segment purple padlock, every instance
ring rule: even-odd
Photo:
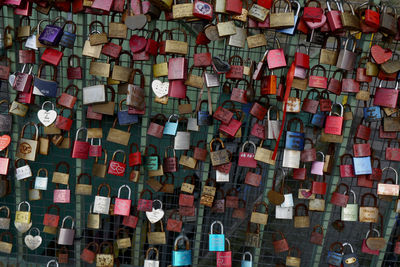
[[[320,151],[317,152],[317,156],[318,158],[318,154],[322,155],[322,161],[318,161],[318,159],[312,162],[311,170],[311,174],[318,175],[323,175],[323,170],[325,158],[324,154]]]

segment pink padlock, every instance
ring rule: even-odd
[[[245,141],[242,146],[241,151],[239,154],[238,166],[246,167],[251,168],[256,168],[257,166],[257,161],[253,158],[255,157],[256,145],[251,141]],[[253,152],[245,152],[244,150],[247,144],[254,146],[253,147]]]
[[[56,187],[56,188],[54,191],[53,198],[53,202],[56,203],[70,203],[70,198],[71,192],[69,188],[69,185],[67,185],[67,189],[59,189],[59,185],[57,182]]]
[[[169,92],[168,96],[171,97],[175,98],[184,99],[186,98],[187,87],[185,84],[185,80],[173,80],[169,82]]]
[[[322,155],[322,161],[320,161],[316,160],[312,162],[311,170],[311,174],[318,175],[323,175],[323,170],[325,159],[325,158],[324,154],[320,151],[319,152],[318,150],[317,155],[319,154]]]
[[[179,57],[175,58],[170,58],[168,62],[168,78],[170,81],[173,80],[186,80],[187,78],[188,67],[188,62],[187,58],[183,57]]]
[[[129,186],[127,185],[123,185],[119,188],[117,197],[115,200],[114,213],[115,215],[128,216],[130,215],[131,202],[132,202],[130,198],[131,198],[131,190]],[[128,198],[126,199],[120,198],[120,193],[122,188],[124,188],[124,187],[128,189]]]
[[[89,152],[89,156],[92,157],[99,157],[99,159],[102,155],[102,151],[101,140],[102,139],[98,138],[99,142],[99,144],[97,145],[94,144],[94,139],[96,138],[92,138],[90,143]]]
[[[279,40],[275,37],[275,42],[278,48],[269,50],[267,57],[268,68],[270,69],[274,69],[278,68],[285,67],[287,66],[284,50],[281,48]]]

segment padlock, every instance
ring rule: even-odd
[[[31,222],[31,210],[30,212],[31,207],[28,201],[23,201],[19,203],[18,206],[15,216],[15,223],[17,223],[30,224]],[[26,204],[28,207],[27,211],[21,211],[21,206],[22,204]]]
[[[232,90],[230,100],[236,102],[243,104],[247,104],[248,103],[247,98],[247,90],[248,92],[251,88],[251,83],[245,79],[243,80],[238,80]],[[244,81],[247,86],[246,89],[243,89],[239,88],[239,83],[242,81]],[[267,86],[264,91],[266,94],[266,90],[267,92],[270,87],[272,89],[273,85],[272,83],[271,86],[272,87]]]
[[[2,252],[6,254],[11,254],[13,245],[13,236],[11,232],[7,231],[8,232],[2,232],[0,235],[0,252]],[[4,236],[8,236],[8,242],[2,240],[5,240]]]
[[[308,53],[309,53],[307,48],[304,44],[300,44],[296,50],[294,62],[295,62],[295,67],[296,65],[294,77],[301,79],[305,79],[306,77],[306,72],[310,67],[310,59]],[[303,47],[304,47],[305,51],[305,53],[300,52],[300,48]]]
[[[374,96],[374,100],[373,104],[379,106],[391,108],[395,108],[397,104],[398,92],[398,81],[396,81],[396,86],[394,89],[386,88],[382,88],[382,82],[381,80],[377,88]]]
[[[81,173],[77,178],[77,183],[75,187],[75,194],[80,195],[91,195],[92,193],[92,179],[90,175],[86,173]],[[81,183],[81,180],[84,176],[88,177],[89,181],[89,183],[87,184]]]
[[[53,203],[70,203],[71,197],[71,189],[70,191],[69,186],[68,184],[66,189],[61,189],[59,188],[59,184],[56,184],[56,188],[54,189],[53,196]]]
[[[225,237],[223,229],[223,225],[222,222],[219,221],[215,221],[211,224],[210,228],[209,241],[209,251],[225,251]],[[215,224],[219,224],[221,229],[220,232],[220,234],[215,234],[213,233],[213,229]]]
[[[277,87],[277,77],[272,70],[270,74],[264,77],[263,78],[261,84],[261,89],[260,94],[263,96],[272,95],[276,95]]]
[[[279,240],[276,239],[276,233],[275,231],[272,235],[272,241],[274,249],[274,252],[277,253],[284,252],[289,250],[289,246],[287,241],[284,235],[281,231],[278,231],[278,232],[280,235],[281,239]]]
[[[364,157],[353,157],[354,173],[356,175],[368,175],[372,174],[372,169],[371,158],[370,156],[366,156]]]
[[[344,253],[342,261],[343,261],[343,266],[347,267],[352,266],[359,266],[359,262],[357,258],[357,256],[354,252],[352,245],[349,243],[343,243],[343,249],[345,246],[349,246],[351,250],[351,253]]]
[[[42,194],[41,190],[35,189],[34,189],[33,185],[33,181],[30,181],[29,185],[28,196],[29,197],[29,201],[41,200],[42,198]]]
[[[308,213],[308,209],[306,205],[301,203],[296,205],[294,215],[294,228],[308,228],[310,225],[310,218]],[[305,215],[298,215],[298,209],[301,207],[303,207],[305,212]]]
[[[344,221],[358,221],[358,209],[359,211],[358,205],[356,199],[356,195],[354,191],[352,190],[350,190],[353,196],[353,204],[347,203],[346,206],[342,206],[341,211],[341,220]],[[347,191],[343,193],[346,195]]]
[[[130,197],[131,191],[130,187],[126,185],[122,185],[119,189],[118,192],[118,196],[115,200],[115,204],[114,213],[115,215],[128,216],[129,216],[130,212],[131,205],[131,201]],[[124,187],[128,189],[128,199],[123,199],[119,197],[121,189],[124,188]]]
[[[87,218],[87,223],[86,221],[87,228],[92,229],[100,229],[101,227],[101,219],[100,214],[96,213],[93,213],[93,204],[90,204],[89,210]]]
[[[379,218],[379,209],[377,205],[377,200],[376,196],[372,193],[366,193],[362,195],[361,200],[361,205],[359,209],[359,220],[360,222],[377,223]],[[369,196],[373,198],[373,206],[365,206],[365,199],[368,195]]]
[[[93,207],[93,212],[95,213],[104,214],[108,215],[111,201],[110,195],[111,191],[111,189],[109,185],[105,183],[103,183],[98,186],[97,194],[95,197],[95,199]],[[106,187],[108,191],[107,192],[107,196],[100,196],[100,192],[103,187]]]
[[[112,242],[108,241],[103,241],[99,246],[99,250],[97,254],[96,255],[96,266],[98,267],[102,267],[113,266],[114,264],[114,256],[113,252],[114,250]],[[106,249],[103,248],[105,247]]]
[[[251,141],[247,141],[243,143],[241,151],[239,154],[238,166],[246,167],[251,168],[255,168],[257,167],[257,163],[255,159],[254,158],[256,150],[256,145]],[[253,153],[248,152],[244,152],[244,149],[247,144],[248,144],[252,145],[254,149],[253,152]]]
[[[178,122],[179,116],[176,114],[172,114],[168,119],[168,120],[165,125],[163,132],[164,135],[168,135],[175,136],[177,131],[178,126]],[[177,121],[173,122],[171,121],[171,118],[173,118]]]
[[[61,17],[57,17],[56,19],[51,22],[51,24],[46,25],[46,26],[42,33],[39,34],[38,41],[42,44],[48,46],[57,46],[59,43],[63,34],[63,28],[60,27],[54,24],[59,20],[61,19],[65,19]]]
[[[10,209],[6,206],[1,206],[0,208],[0,212],[2,210],[6,210],[7,214],[6,217],[0,217],[0,229],[7,230],[9,230],[10,224]]]
[[[377,233],[378,236],[374,238],[369,237],[371,230],[368,230],[368,231],[364,240],[363,241],[361,252],[372,255],[379,255],[380,252],[379,249],[373,249],[368,246],[367,241],[372,240],[373,240],[373,244],[376,244],[385,246],[386,244],[386,242],[384,238],[380,237],[380,234],[378,230],[374,228],[372,230]],[[377,242],[375,243],[375,239]]]
[[[343,28],[343,29],[353,31],[360,31],[361,27],[360,24],[360,20],[356,14],[355,15],[354,9],[351,3],[347,2],[344,2],[342,6],[342,12],[340,16],[342,22]],[[346,6],[347,6],[350,8],[350,12],[345,12],[347,11],[343,8]]]
[[[267,139],[273,139],[277,140],[279,136],[279,132],[281,127],[281,122],[279,119],[279,111],[277,107],[275,106],[271,106],[268,108],[267,115]],[[274,109],[276,112],[276,120],[271,120],[270,118],[270,114],[272,109]]]
[[[151,121],[147,130],[147,134],[158,138],[162,138],[163,133],[164,129],[165,122],[167,121],[166,117],[162,114],[156,114],[156,115],[152,117]],[[161,124],[159,123],[160,119],[161,117]]]
[[[229,124],[234,114],[229,110],[231,109],[235,109],[235,105],[232,101],[228,100],[227,100],[223,102],[222,105],[217,108],[213,115],[213,118],[220,121],[225,124]],[[224,107],[226,104],[230,104],[230,109],[228,109]]]
[[[8,156],[8,150],[9,152],[8,146],[5,150],[4,157],[2,156],[0,156],[0,175],[7,175],[9,170],[10,158]]]
[[[359,93],[360,91],[360,83],[356,81],[353,77],[348,77],[348,72],[345,72],[345,77],[342,78],[342,81],[341,86],[342,92],[355,93]],[[363,93],[361,93],[356,95],[357,99],[360,98],[360,94],[363,94]],[[365,93],[367,93],[368,92],[364,92],[364,97],[365,99]]]
[[[116,150],[113,154],[112,158],[109,164],[108,170],[108,174],[111,174],[117,176],[121,176],[121,177],[125,175],[126,167],[126,155],[124,151],[122,150]],[[122,153],[123,155],[123,161],[121,162],[115,160],[115,155],[116,157],[117,153]]]
[[[16,157],[21,158],[26,160],[35,161],[38,149],[38,142],[39,134],[37,125],[32,122],[28,122],[22,127],[20,138],[16,155]],[[35,135],[33,136],[33,140],[31,139],[24,138],[25,130],[28,125],[33,125],[35,128]]]
[[[284,28],[280,29],[278,29],[275,31],[290,35],[294,36],[293,35],[295,34],[296,30],[299,20],[299,15],[301,8],[301,6],[299,2],[297,1],[291,1],[291,4],[295,4],[297,6],[297,10],[295,15],[294,16],[294,23],[293,27]],[[286,13],[287,8],[286,6],[285,11]],[[260,2],[259,0],[258,2]]]
[[[364,23],[369,26],[378,28],[380,23],[380,17],[379,10],[378,6],[374,5],[375,4],[368,3],[367,9],[365,10],[365,14]],[[375,8],[375,10],[371,9],[374,8]]]
[[[166,237],[163,226],[163,221],[161,220],[157,222],[159,222],[161,227],[160,226],[160,230],[151,231],[151,224],[149,220],[148,227],[147,238],[147,242],[152,245],[159,245],[166,244]]]
[[[190,244],[189,239],[185,236],[180,236],[175,239],[174,245],[174,249],[172,253],[172,266],[185,266],[192,265],[192,252],[190,248]],[[185,249],[181,250],[178,249],[178,241],[183,240],[185,245]]]
[[[336,186],[336,190],[332,193],[331,201],[330,202],[335,205],[344,208],[346,208],[349,198],[349,192],[350,194],[349,188],[346,183],[341,183]],[[339,191],[341,186],[344,186],[346,190],[345,191],[343,194]]]
[[[317,99],[320,99],[321,97],[319,93],[316,89],[312,89],[308,91],[306,96],[304,100],[303,99],[302,111],[313,114],[317,113],[319,105],[319,101],[314,99],[310,99],[309,97],[310,93],[316,93],[317,95]]]
[[[336,32],[343,29],[343,26],[341,18],[343,10],[342,12],[341,8],[342,9],[339,3],[335,1],[336,6],[337,10],[332,10],[332,8],[330,4],[331,1],[327,1],[327,5],[328,11],[326,12],[326,16],[328,23],[329,27],[332,32]]]
[[[78,129],[77,128],[76,135],[72,151],[72,158],[87,159],[89,154],[90,143],[88,141],[87,133],[87,128],[82,128],[82,127]],[[78,140],[79,136],[79,132],[83,130],[85,130],[86,132],[86,137],[85,141],[80,141]]]
[[[250,252],[246,251],[246,253],[245,251],[242,257],[241,263],[241,267],[251,267],[253,266],[252,255]],[[246,260],[246,256],[250,257],[248,258],[250,259]]]
[[[346,157],[350,157],[348,158],[353,159],[352,155],[350,154],[342,154],[344,155],[340,156],[340,174],[341,178],[350,178],[355,177],[354,168],[352,162],[353,164],[353,160],[352,160],[350,164],[344,164],[344,161]]]
[[[344,49],[341,49],[338,56],[336,67],[343,70],[350,71],[354,68],[356,57],[355,48],[356,50],[356,39],[353,37],[349,37],[348,39],[347,37],[344,47]],[[350,39],[352,39],[353,43],[352,49],[348,51],[348,47]]]
[[[60,208],[55,204],[51,204],[53,205],[49,205],[44,216],[43,222],[44,228],[43,227],[43,232],[51,234],[55,234],[57,233],[57,229],[59,222],[60,217],[59,214],[60,212]],[[57,214],[51,214],[50,211],[53,207],[54,209],[55,207]]]
[[[316,160],[312,162],[311,170],[311,174],[318,175],[323,175],[323,170],[325,159],[325,155],[320,151],[319,151],[315,154],[318,155],[318,154],[322,155],[322,161],[320,161]]]
[[[64,31],[63,30],[63,34],[61,37],[59,44],[64,48],[68,48],[72,49],[74,46],[75,41],[76,37],[76,25],[73,21],[69,20],[67,21],[66,21],[63,27],[64,29],[68,24],[72,25],[72,32]]]
[[[57,241],[58,246],[59,245],[73,245],[75,235],[75,231],[74,226],[75,222],[73,218],[71,216],[67,216],[63,218],[62,224],[59,233]],[[64,228],[65,221],[68,219],[70,219],[72,224],[71,223],[71,228]]]
[[[321,225],[317,225],[313,227],[313,230],[311,234],[310,241],[311,243],[319,245],[322,245],[324,237],[323,228]],[[318,230],[319,228],[320,232],[319,234]]]
[[[152,193],[150,190],[146,189],[145,189],[141,191],[139,198],[137,209],[139,211],[147,211],[151,212],[153,207]],[[150,196],[150,199],[144,199],[143,196],[145,192],[148,192]]]
[[[300,251],[298,248],[292,247],[291,247],[288,252],[288,254],[286,258],[286,266],[289,266],[300,267],[301,262]],[[291,253],[294,250],[298,251],[297,252],[297,256],[292,256]]]
[[[256,227],[254,231],[251,230],[251,223],[249,222],[248,221],[244,245],[249,247],[258,248],[260,247],[260,226],[258,225],[256,225]]]
[[[228,150],[225,148],[224,144],[220,138],[214,138],[210,143],[210,155],[211,161],[213,166],[217,166],[228,163],[230,161],[229,158]],[[213,150],[213,146],[214,141],[216,141],[220,143],[222,147],[223,148],[216,151]]]
[[[219,267],[231,267],[232,265],[232,253],[229,239],[225,238],[226,243],[228,244],[226,250],[227,251],[217,251],[216,254],[216,266]]]
[[[175,209],[170,214],[167,221],[167,231],[170,231],[180,233],[182,229],[182,224],[183,224],[182,220],[182,216],[183,215],[179,214],[179,219],[173,219],[173,215],[178,214],[179,211]]]
[[[96,256],[99,250],[99,246],[96,242],[92,241],[93,242],[88,243],[81,253],[80,258],[81,260],[87,263],[92,264],[94,263]],[[92,247],[95,249],[90,249]]]
[[[141,153],[137,144],[133,142],[130,146],[129,161],[129,166],[132,167],[138,165],[142,165],[142,158]],[[137,148],[136,149],[136,152],[133,152],[133,147]]]
[[[287,128],[288,129],[286,134],[285,149],[295,150],[298,151],[302,151],[304,148],[304,128],[302,120],[298,118],[292,118],[292,119],[288,121]],[[296,123],[300,125],[300,132],[292,131],[291,128],[292,123]]]
[[[301,102],[299,90],[294,88],[295,93],[296,91],[296,95],[295,97],[289,96],[286,102],[286,112],[293,113],[300,113],[301,109]],[[282,104],[285,105],[285,103]]]
[[[95,85],[91,86],[83,87],[82,92],[83,105],[88,105],[102,103],[106,102],[107,97],[106,96],[106,92],[105,85],[102,85],[98,84],[100,85]]]
[[[327,44],[329,37],[330,36],[326,36],[324,39],[322,48],[321,49],[319,61],[320,64],[325,64],[333,66],[336,66],[340,50],[341,44],[340,38],[338,37],[337,36],[335,40],[336,46],[336,50],[331,50],[327,49]],[[335,75],[332,76],[335,77]]]
[[[151,247],[147,249],[145,258],[144,263],[144,267],[159,267],[159,253],[158,249],[154,247]],[[155,259],[153,260],[150,259],[150,252],[156,253],[155,254]]]
[[[387,178],[389,179],[385,179],[383,183],[378,183],[377,190],[377,195],[380,196],[399,196],[399,191],[398,178],[398,174],[396,170],[392,167],[386,167],[382,169],[382,173],[383,172],[386,170],[393,170],[395,173],[395,183],[393,184],[389,184],[385,183],[390,180],[393,182],[393,179]]]
[[[57,163],[55,170],[53,173],[52,179],[52,183],[58,183],[66,185],[68,185],[69,181],[70,173],[70,167],[68,163],[64,161],[60,161],[62,162]],[[60,172],[59,169],[61,166],[65,166],[66,172]]]
[[[321,65],[315,65],[311,68],[310,72],[310,76],[308,82],[308,86],[311,87],[321,89],[327,89],[328,85],[328,79],[326,75],[326,69]],[[323,76],[313,75],[316,68],[318,68],[322,69],[323,73]]]
[[[126,102],[127,99],[123,99],[119,102],[118,117],[118,122],[120,126],[128,125],[129,127],[133,124],[137,123],[139,120],[138,115],[136,114],[131,114],[130,111],[131,106],[128,106],[128,109],[123,109],[123,103]],[[111,112],[111,109],[108,110]]]
[[[70,55],[68,58],[67,77],[69,80],[76,79],[82,79],[82,68],[80,65],[80,58],[76,55]],[[76,59],[78,64],[75,68],[73,65],[73,59]],[[67,90],[66,88],[65,92]]]
[[[335,242],[330,245],[329,250],[327,256],[327,263],[331,265],[340,267],[342,263],[343,255],[343,247],[342,243],[338,242]],[[338,249],[337,250],[337,245],[340,248]]]
[[[268,67],[270,70],[278,68],[286,67],[287,65],[286,61],[285,56],[284,50],[281,48],[279,40],[276,38],[274,38],[277,48],[270,49],[267,54],[266,58],[268,66]],[[279,1],[281,0],[275,0],[275,2]],[[282,14],[284,13],[279,13]],[[272,15],[271,13],[270,16]]]
[[[92,171],[92,175],[95,176],[102,178],[104,178],[106,174],[107,170],[107,151],[103,148],[102,147],[102,151],[104,154],[104,162],[103,164],[99,163],[99,157],[96,157],[96,159],[94,163],[93,164]]]
[[[295,22],[294,18],[294,14],[292,11],[292,7],[289,1],[284,0],[284,1],[288,7],[288,11],[283,13],[275,12],[276,10],[275,5],[276,7],[276,3],[280,2],[282,0],[274,0],[273,5],[272,3],[271,10],[275,11],[274,12],[270,12],[269,17],[270,15],[270,28],[275,29],[289,28],[294,26]]]
[[[322,175],[322,180],[321,182],[317,181],[317,178],[315,178],[312,182],[311,193],[320,195],[324,195],[326,194],[327,186],[325,175]]]
[[[17,159],[14,164],[15,168],[15,178],[18,180],[22,180],[28,178],[32,176],[32,172],[30,167],[28,163],[25,159],[20,159]],[[24,161],[25,165],[21,166],[18,166],[21,160]]]
[[[90,146],[89,151],[89,157],[101,157],[102,155],[102,151],[101,138],[97,138],[98,139],[98,143],[97,146],[94,142],[94,140],[95,138],[91,138]]]
[[[342,134],[343,118],[343,107],[341,104],[337,103],[333,103],[332,105],[332,109],[333,111],[333,107],[338,105],[341,108],[339,116],[333,116],[332,114],[332,110],[329,114],[326,119],[324,132],[327,134],[340,135]]]

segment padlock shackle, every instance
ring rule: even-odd
[[[22,204],[26,204],[28,206],[28,210],[26,211],[30,212],[31,208],[30,203],[27,201],[23,201],[19,203],[18,206],[17,210],[20,211],[21,211],[21,206]]]
[[[321,96],[318,90],[314,88],[310,90],[307,92],[307,93],[305,98],[308,99],[309,99],[310,92],[311,93],[316,93],[317,95],[317,99],[320,99],[321,97]]]
[[[257,148],[254,142],[247,140],[249,141],[245,141],[242,146],[241,148],[241,152],[244,152],[245,147],[248,145],[249,145],[253,146],[254,150],[253,150],[255,154]]]
[[[81,173],[77,178],[77,184],[81,184],[81,179],[84,175],[85,176],[89,178],[89,182],[88,185],[92,185],[92,177],[87,173]]]
[[[212,146],[215,141],[219,142],[221,145],[223,150],[225,147],[223,141],[219,138],[213,138],[210,143],[209,145],[210,147],[210,152],[213,152],[214,151]]]
[[[374,233],[375,231],[377,233],[377,237],[380,237],[380,232],[376,229],[374,228],[372,229]],[[368,239],[369,237],[370,232],[371,230],[368,230],[367,234],[366,235],[365,239]]]
[[[349,246],[351,250],[351,253],[354,253],[354,250],[351,244],[347,242],[345,243],[343,243],[343,251],[345,246]]]
[[[367,196],[371,196],[373,198],[374,202],[373,207],[377,207],[377,197],[372,193],[364,193],[361,197],[361,206],[364,206],[364,201]]]
[[[97,192],[97,196],[100,196],[101,189],[104,187],[106,187],[108,191],[107,193],[107,197],[109,198],[111,194],[111,189],[110,185],[106,183],[103,183],[99,185],[98,188]]]
[[[151,247],[147,249],[145,259],[149,259],[149,253],[152,251],[156,253],[156,260],[160,259],[159,258],[159,253],[158,249],[154,247]]]
[[[140,194],[139,197],[139,199],[143,199],[143,197],[144,193],[148,192],[150,196],[150,200],[152,200],[152,196],[153,196],[151,191],[148,189],[143,189]]]
[[[341,186],[345,187],[345,190],[343,194],[346,195],[346,194],[349,190],[349,188],[347,184],[343,183],[339,183],[336,187],[335,192],[340,193],[340,188]]]
[[[55,170],[55,172],[59,172],[59,167],[61,166],[65,166],[66,168],[66,173],[69,174],[70,172],[70,166],[67,162],[63,161],[62,161],[58,163],[57,164]]]
[[[46,266],[46,267],[50,267],[52,263],[54,263],[56,267],[60,266],[59,265],[57,261],[57,260],[54,259],[49,261],[48,262]]]
[[[277,119],[275,120],[279,121],[280,120],[279,111],[279,110],[275,105],[271,105],[268,109],[267,114],[267,120],[270,120],[270,112],[272,109],[276,111],[276,117]]]
[[[2,210],[6,210],[7,212],[7,217],[5,218],[10,218],[10,211],[9,207],[5,206],[1,206],[0,208],[0,212]]]
[[[90,250],[90,248],[92,245],[95,249],[96,250],[91,250],[93,252],[96,254],[97,254],[99,250],[99,246],[98,243],[95,242],[95,241],[91,241],[93,242],[88,243],[85,248],[89,250]]]
[[[45,168],[40,168],[39,170],[38,168],[37,175],[35,176],[39,177],[37,176],[41,177],[39,176],[41,171],[44,171],[45,172],[45,176],[43,177],[48,177],[48,170]]]
[[[382,169],[382,174],[387,168],[388,172],[389,170],[393,170],[395,174],[395,184],[398,185],[398,172],[392,167],[386,167]]]
[[[53,208],[55,208],[57,212],[57,214],[55,215],[59,216],[60,212],[60,208],[55,204],[51,204],[53,205],[49,205],[47,208],[46,213],[49,214],[50,214],[50,210]]]
[[[61,228],[64,228],[64,224],[67,219],[71,219],[71,224],[72,222],[71,227],[71,229],[74,229],[75,223],[74,218],[72,216],[68,215],[69,216],[66,216],[63,218]]]
[[[158,155],[157,148],[155,145],[151,144],[150,143],[147,147],[146,145],[145,151],[145,155],[148,156],[149,156],[148,152],[148,148],[150,147],[153,148],[154,152],[154,153],[150,155]]]
[[[210,229],[210,234],[213,234],[213,228],[215,224],[219,224],[221,228],[221,232],[222,236],[224,234],[223,225],[221,221],[217,220],[218,221],[215,221],[211,224]]]
[[[305,216],[309,216],[308,210],[309,211],[307,207],[304,203],[300,203],[295,206],[294,216],[299,216],[298,213],[298,209],[302,207],[303,209],[304,207]]]
[[[87,132],[87,128],[83,127],[79,128],[78,128],[76,132],[75,141],[78,141],[79,133],[80,131],[85,130],[86,132],[86,142],[88,142]]]
[[[344,248],[342,243],[338,242],[335,242],[331,244],[329,248],[330,251],[333,251],[338,253],[343,254],[343,250]],[[339,246],[340,248],[339,250],[335,250],[337,249],[334,247]]]
[[[33,136],[33,140],[38,141],[39,135],[39,130],[37,124],[36,124],[33,122],[29,122],[27,123],[23,126],[21,131],[20,138],[24,138],[25,130],[28,125],[31,125],[35,127],[35,135]]]
[[[40,236],[40,231],[37,227],[33,227],[29,230],[28,235],[31,235],[31,231],[34,230],[36,230],[37,235],[35,236]]]
[[[295,117],[291,119],[290,119],[287,124],[287,131],[291,131],[291,127],[293,122],[298,122],[296,123],[300,124],[300,133],[304,133],[304,126],[303,121],[299,118]]]
[[[285,237],[282,231],[274,231],[276,232],[272,233],[272,239],[273,241],[277,241],[276,237],[276,233],[279,233],[281,237],[281,239],[280,240],[286,239],[285,238]]]
[[[107,153],[106,149],[102,148],[103,153],[101,154],[104,154],[104,165],[106,165],[107,161]],[[95,159],[95,163],[98,163],[99,157],[96,157]]]
[[[114,161],[116,156],[118,153],[122,153],[124,157],[123,158],[123,163],[127,162],[126,161],[126,155],[125,151],[124,151],[120,149],[118,150],[117,150],[114,152],[111,160]]]
[[[128,192],[128,199],[131,199],[131,188],[127,185],[126,184],[121,186],[120,186],[118,190],[118,198],[120,198],[120,193],[122,188],[127,188]]]
[[[177,251],[178,249],[178,244],[179,240],[183,239],[185,243],[185,247],[187,251],[188,250],[190,249],[190,242],[187,236],[181,235],[183,236],[179,236],[175,239],[174,244],[174,250]]]

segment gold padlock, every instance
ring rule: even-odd
[[[129,236],[129,232],[127,228],[119,228],[117,232],[117,237],[116,241],[118,249],[123,249],[128,248],[132,246],[131,244],[131,240]],[[122,238],[120,237],[121,235],[122,237]]]
[[[20,20],[20,22],[17,31],[17,37],[20,38],[25,38],[29,37],[31,32],[30,19],[28,16],[23,16]],[[25,20],[27,21],[27,25],[22,26],[22,22]]]
[[[10,26],[6,26],[4,30],[4,48],[7,49],[12,47],[13,43],[13,38],[11,32],[14,29]]]
[[[69,181],[70,173],[69,175],[70,169],[70,167],[68,163],[64,161],[60,161],[62,162],[57,163],[55,170],[53,173],[52,180],[53,183],[58,183],[66,185],[68,185]],[[60,172],[59,170],[60,166],[65,166],[66,172]]]
[[[7,254],[11,254],[12,248],[13,246],[12,241],[13,243],[13,236],[10,231],[9,233],[8,231],[0,234],[0,252],[6,253]],[[4,241],[3,240],[5,236],[8,236],[9,240],[8,242]]]
[[[93,162],[92,171],[92,175],[98,177],[103,178],[106,176],[107,168],[107,152],[103,147],[102,150],[102,154],[104,154],[104,162],[103,164],[99,163],[99,159],[100,158],[96,157],[94,164]]]
[[[16,157],[21,158],[26,160],[35,161],[38,149],[39,142],[38,141],[39,137],[39,133],[38,128],[36,124],[32,122],[27,122],[23,127],[21,131],[20,138],[17,150]],[[35,134],[32,139],[30,139],[24,138],[25,130],[28,125],[31,125],[35,127]]]
[[[89,37],[90,45],[93,46],[100,45],[108,43],[108,38],[106,33],[105,32],[103,23],[99,21],[92,21],[89,26],[89,30],[90,34]],[[103,30],[100,32],[96,30],[93,30],[93,26],[96,24],[99,24]]]

